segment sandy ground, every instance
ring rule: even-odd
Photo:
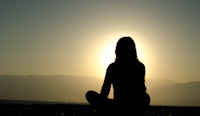
[[[99,116],[91,106],[82,104],[0,104],[0,114],[4,114],[1,116],[96,116],[98,115]],[[200,115],[200,107],[187,107],[159,106],[150,106],[147,116],[196,116]]]

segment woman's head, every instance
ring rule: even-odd
[[[129,59],[137,59],[137,54],[134,40],[130,37],[123,37],[119,39],[116,45],[115,53],[116,55],[116,60],[119,59],[119,60],[122,59],[128,60]]]

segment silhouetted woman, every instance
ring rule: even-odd
[[[117,113],[126,113],[131,114],[131,113],[135,114],[138,113],[142,115],[146,113],[150,103],[150,97],[147,93],[146,91],[145,80],[145,67],[143,63],[142,63],[138,60],[136,48],[134,40],[130,37],[123,37],[118,40],[115,51],[116,56],[116,60],[108,66],[103,84],[101,89],[100,94],[96,92],[91,90],[86,93],[86,98],[91,105],[96,107],[97,111]],[[113,87],[114,97],[113,99],[109,99],[108,97],[110,90],[112,84]]]

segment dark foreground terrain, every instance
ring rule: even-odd
[[[0,115],[5,116],[94,116],[98,115],[92,107],[88,105],[82,104],[0,104]],[[183,107],[165,106],[150,106],[150,108],[148,112],[148,116],[199,116],[200,114],[200,107]]]

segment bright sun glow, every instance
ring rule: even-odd
[[[123,36],[124,35],[131,35],[133,34],[123,33],[122,34],[110,35],[106,37],[102,37],[100,38],[105,38],[105,39],[100,41],[99,48],[98,47],[99,52],[94,51],[96,52],[94,53],[98,53],[97,58],[98,60],[94,62],[97,63],[98,63],[99,69],[98,68],[99,72],[99,75],[102,77],[106,76],[105,75],[105,71],[110,63],[114,62],[115,60],[115,50],[116,44],[119,38]],[[143,62],[147,67],[149,72],[149,67],[148,67],[149,65],[147,61],[148,57],[147,59],[147,52],[145,52],[147,47],[145,46],[143,41],[141,40],[143,39],[137,39],[137,36],[136,38],[133,38],[136,44],[137,55],[140,61]],[[138,37],[138,38],[142,38],[143,37]],[[95,47],[97,47],[96,45]]]
[[[112,41],[108,42],[108,43],[104,45],[102,52],[102,53],[101,57],[102,56],[101,60],[103,68],[106,69],[109,64],[113,62],[114,62],[115,58],[115,52],[116,42]],[[145,56],[144,55],[143,50],[139,45],[138,43],[136,46],[137,51],[137,55],[139,59],[139,60],[143,62],[145,60]]]
[[[102,65],[104,69],[107,68],[107,67],[110,63],[114,62],[115,58],[115,49],[116,43],[112,41],[112,42],[107,43],[104,47],[102,51]]]

